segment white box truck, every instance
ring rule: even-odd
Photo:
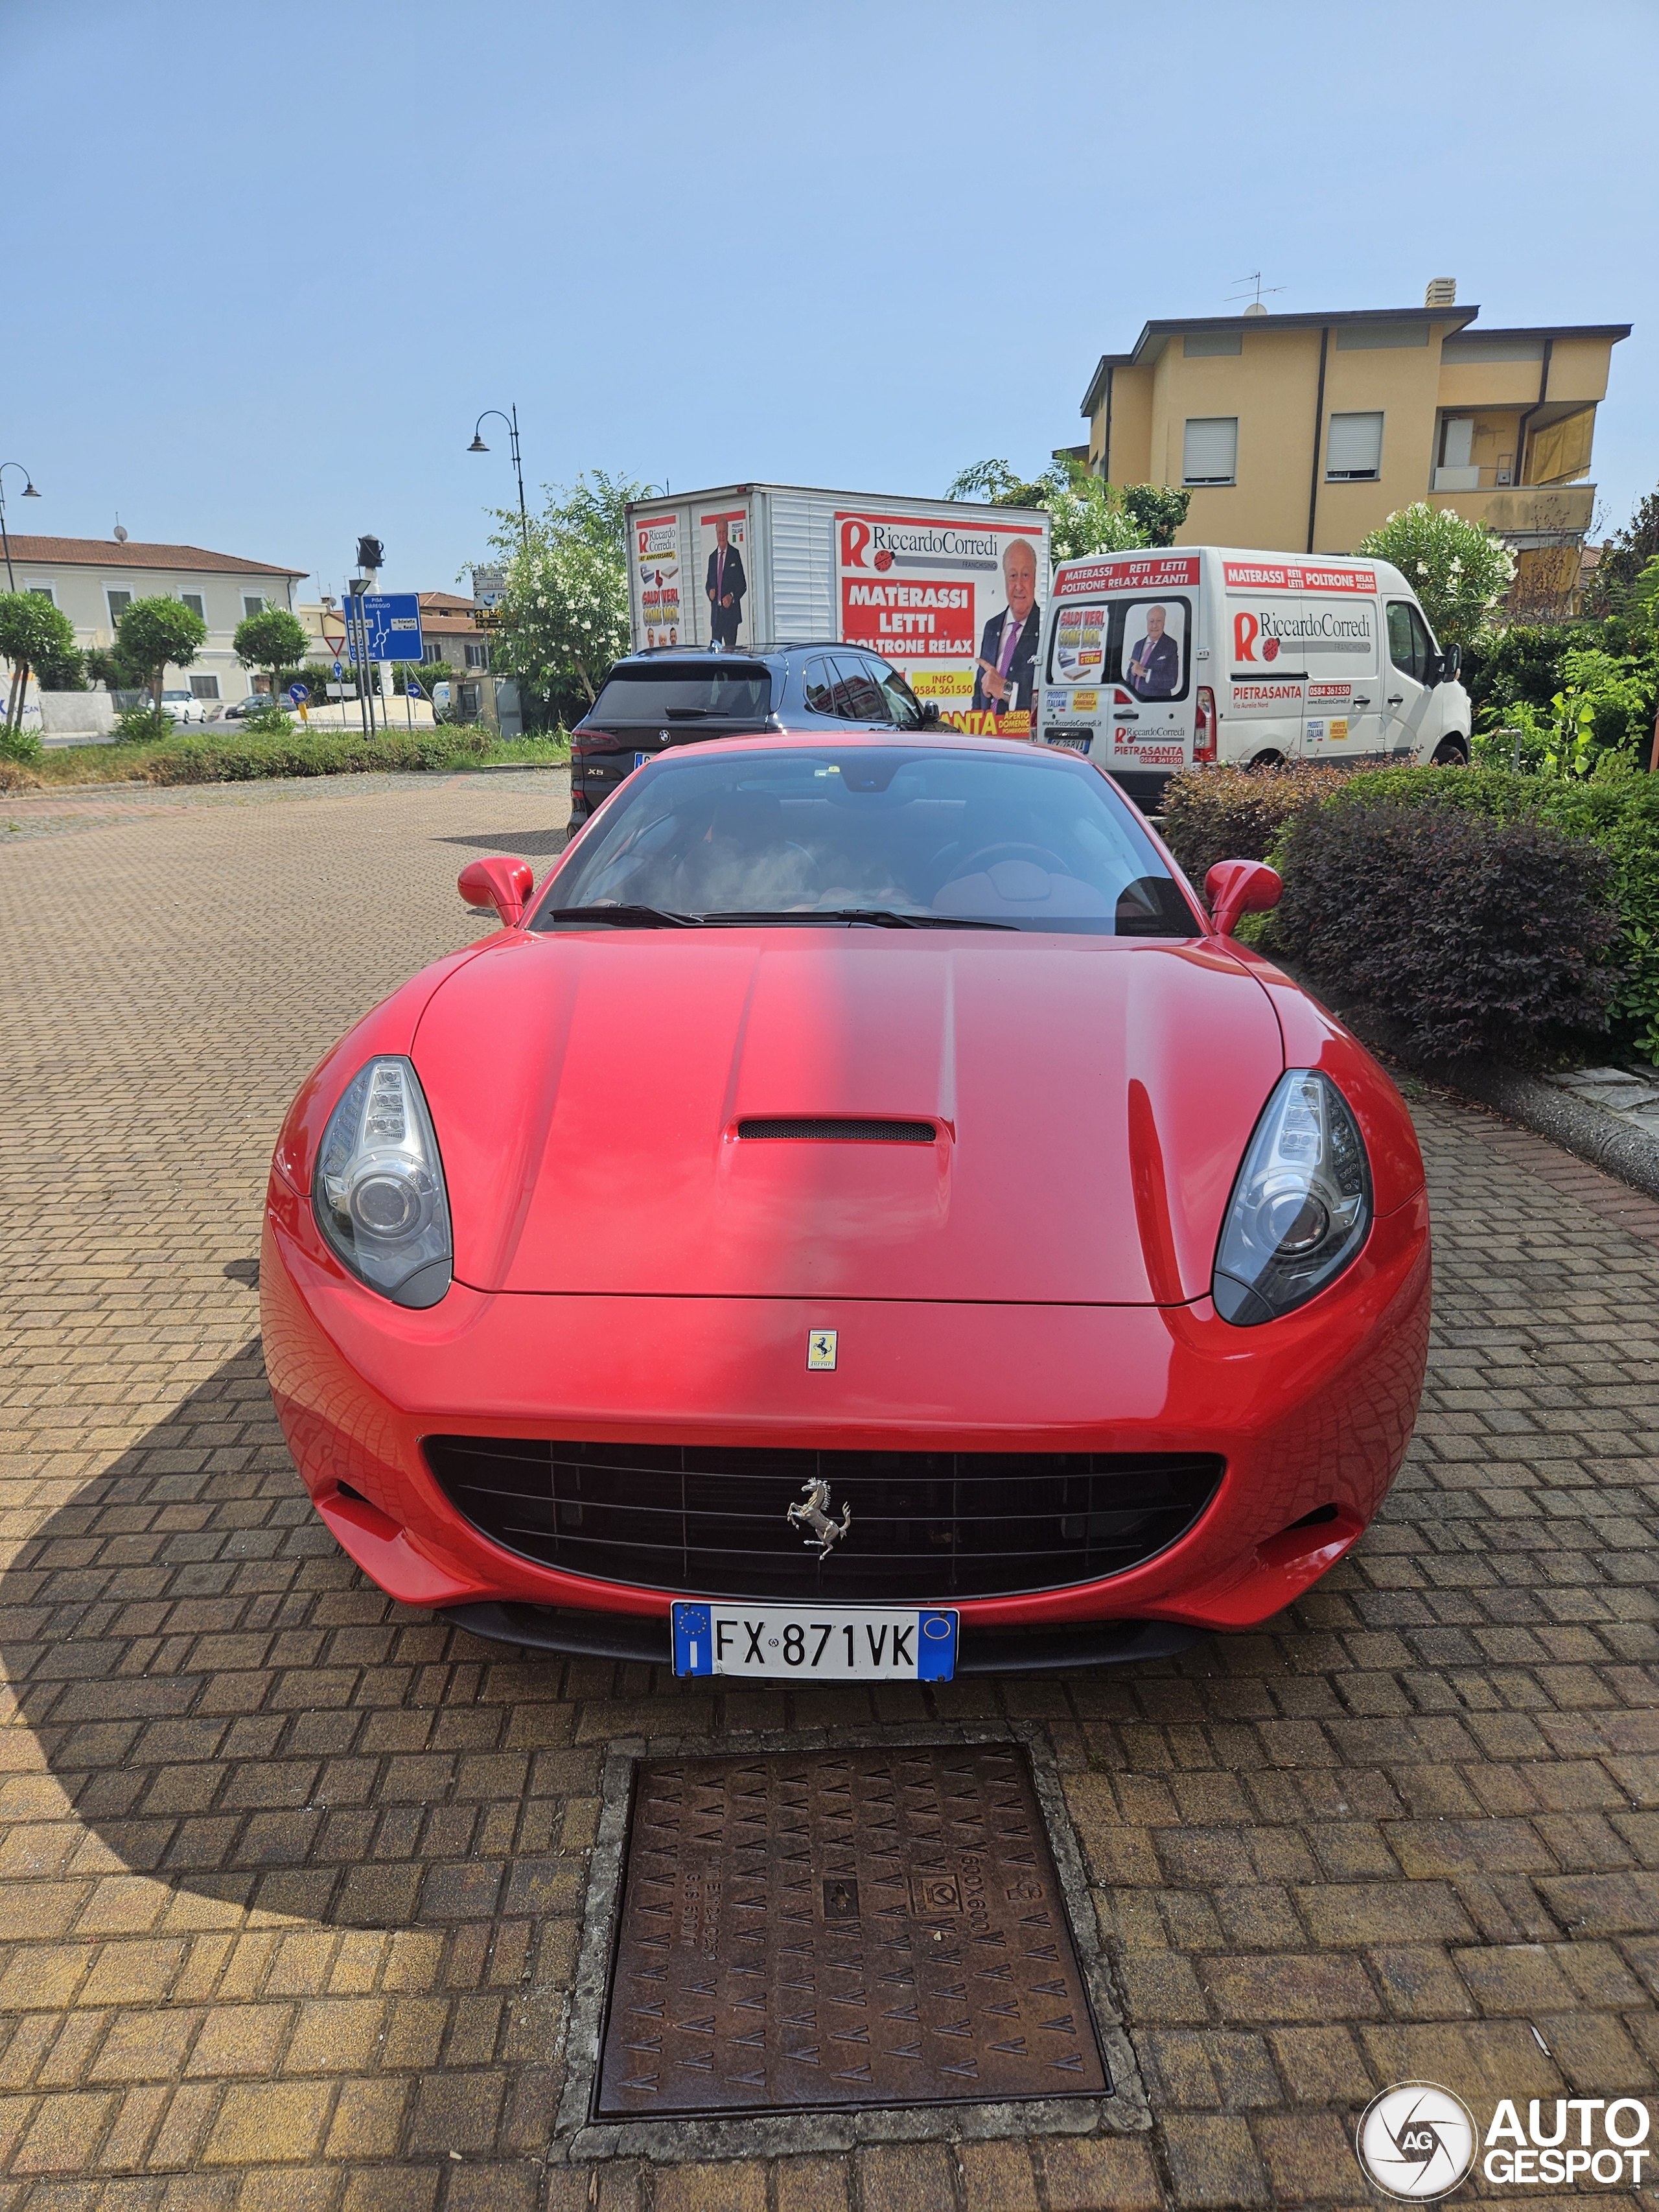
[[[1050,572],[1049,518],[1041,510],[769,484],[743,484],[637,501],[628,507],[632,633],[634,648],[853,642],[882,654],[953,727],[1028,738],[1034,727],[1036,652]]]
[[[1156,806],[1171,775],[1193,763],[1318,760],[1353,766],[1396,762],[1468,762],[1472,704],[1459,680],[1460,651],[1442,651],[1404,574],[1389,563],[1354,556],[1301,556],[1200,545],[1138,553],[1106,554],[1061,563],[1054,577],[1042,647],[1039,738],[1082,752],[1107,769],[1144,808]]]

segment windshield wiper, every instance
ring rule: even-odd
[[[843,908],[799,910],[710,912],[696,918],[702,922],[723,924],[770,923],[803,924],[823,921],[837,923],[866,923],[878,927],[911,928],[968,928],[1004,930],[1018,929],[1018,924],[994,921],[910,913],[880,908]]]
[[[647,905],[626,904],[610,905],[598,904],[549,909],[541,919],[543,927],[565,921],[607,924],[623,927],[696,927],[702,918],[678,914]]]

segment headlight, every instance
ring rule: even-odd
[[[313,1187],[313,1212],[325,1238],[346,1266],[370,1286],[406,1308],[428,1308],[444,1297],[452,1279],[453,1241],[441,1164],[432,1121],[413,1066],[406,1058],[387,1057],[371,1060],[351,1083],[328,1121],[319,1154]]]
[[[1334,1279],[1357,1256],[1370,1226],[1373,1200],[1368,1159],[1357,1121],[1336,1085],[1320,1073],[1293,1069],[1279,1080],[1255,1128],[1231,1196],[1216,1257],[1212,1294],[1221,1317],[1243,1327],[1281,1316],[1307,1302]]]

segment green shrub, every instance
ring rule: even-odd
[[[1311,761],[1255,770],[1223,763],[1178,772],[1166,788],[1162,820],[1164,837],[1188,876],[1200,888],[1208,868],[1220,860],[1234,858],[1265,860],[1288,820],[1339,790],[1346,780],[1342,769]]]
[[[1535,821],[1595,842],[1610,860],[1609,896],[1620,919],[1620,939],[1609,958],[1613,983],[1610,1014],[1616,1041],[1650,1061],[1659,1065],[1659,775],[1643,774],[1623,754],[1606,757],[1588,778],[1511,773],[1492,768],[1451,773],[1431,769],[1391,769],[1354,775],[1326,804],[1334,813],[1384,797],[1396,803],[1478,814],[1499,822]]]
[[[1286,890],[1275,917],[1278,939],[1339,988],[1349,990],[1401,1030],[1406,1051],[1447,1059],[1491,1051],[1530,1059],[1606,1029],[1617,979],[1607,959],[1620,933],[1612,899],[1613,860],[1596,842],[1524,814],[1504,820],[1462,805],[1420,805],[1385,793],[1343,798],[1303,812],[1288,825],[1279,848]]]
[[[40,757],[43,749],[38,732],[34,728],[21,726],[7,726],[0,717],[0,758],[16,763],[32,762]]]
[[[171,718],[164,713],[159,714],[151,704],[129,706],[117,715],[113,726],[113,741],[124,744],[153,744],[164,741],[175,728]]]
[[[191,738],[155,755],[140,771],[150,782],[166,785],[313,776],[375,771],[442,769],[459,761],[491,756],[495,750],[489,730],[443,728],[386,732],[371,741],[355,732],[305,732],[289,725],[290,735],[259,736],[247,726],[236,736]]]

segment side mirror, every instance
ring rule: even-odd
[[[1462,663],[1462,648],[1461,643],[1454,643],[1443,650],[1440,658],[1440,672],[1438,681],[1455,682],[1459,679]]]
[[[921,702],[921,727],[926,728],[937,728],[940,722],[940,712],[936,701],[930,700]]]
[[[527,862],[494,855],[469,864],[460,873],[458,880],[460,895],[469,906],[480,909],[494,908],[504,927],[515,927],[520,921],[534,891],[534,872]]]
[[[1269,911],[1280,902],[1284,881],[1276,871],[1262,863],[1241,859],[1218,862],[1207,872],[1204,889],[1212,913],[1214,934],[1223,937],[1231,936],[1239,920],[1246,914]]]

